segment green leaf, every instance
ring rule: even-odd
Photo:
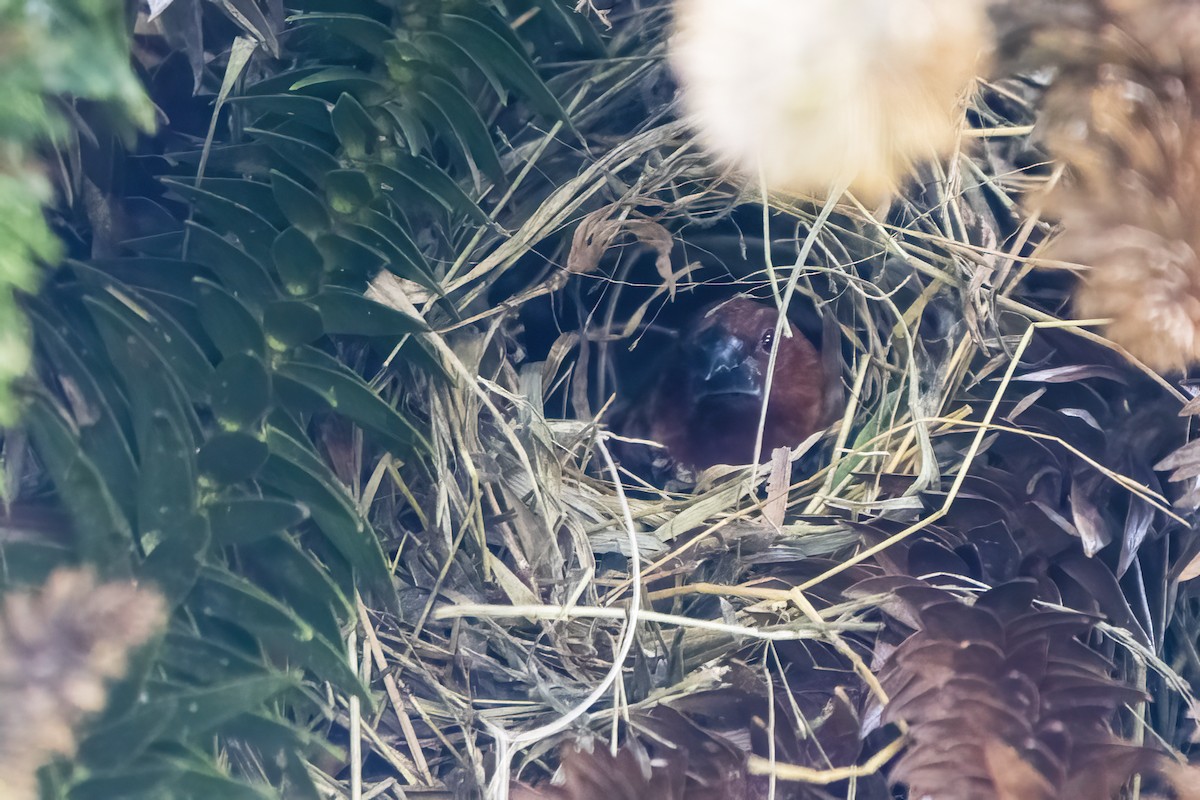
[[[331,104],[319,98],[296,94],[276,94],[274,95],[250,95],[228,98],[227,103],[240,105],[250,110],[264,114],[275,114],[299,122],[323,132],[332,133],[333,129],[330,123],[330,114]]]
[[[325,191],[331,209],[338,214],[347,215],[353,214],[371,203],[376,198],[371,183],[363,172],[356,170],[336,170],[329,173],[326,178]]]
[[[220,567],[210,566],[203,569],[197,587],[193,605],[202,616],[221,619],[260,635],[265,631],[283,634],[301,641],[311,641],[314,633],[310,625],[281,603],[253,583]],[[236,713],[252,711],[254,706],[238,709]]]
[[[191,256],[214,272],[222,285],[231,295],[252,310],[258,310],[278,296],[278,290],[265,265],[270,261],[256,259],[237,246],[206,227],[189,222]]]
[[[210,685],[225,681],[232,677],[244,677],[261,674],[262,664],[250,658],[244,649],[237,649],[213,636],[197,635],[196,631],[190,630],[186,634],[168,632],[164,639],[164,646],[162,650],[162,665],[171,675],[201,685]]]
[[[334,130],[346,154],[353,159],[361,159],[373,152],[380,135],[378,127],[360,103],[351,94],[343,94],[338,100],[330,115]]]
[[[388,86],[376,78],[358,69],[347,67],[330,67],[298,80],[290,87],[292,91],[311,94],[316,93],[324,97],[336,97],[343,93],[352,93],[370,105],[387,97],[389,90]]]
[[[410,453],[415,446],[428,451],[429,446],[420,432],[404,417],[384,401],[357,375],[341,364],[335,369],[292,361],[279,364],[279,373],[308,387],[332,392],[334,409],[372,433],[402,454]]]
[[[271,596],[285,602],[330,642],[341,641],[341,620],[353,618],[355,608],[327,573],[315,563],[313,556],[303,550],[288,536],[277,536],[246,544],[239,548],[239,554],[245,563],[259,567],[254,573],[257,581]]]
[[[211,502],[207,509],[214,540],[221,545],[240,545],[278,536],[309,518],[309,509],[302,504],[281,499],[269,498],[236,498]]]
[[[172,527],[188,517],[195,510],[196,490],[193,456],[195,446],[181,419],[168,408],[153,411],[148,419],[140,420],[138,426],[138,441],[140,460],[138,527],[143,542],[156,542],[172,536]]]
[[[269,255],[271,244],[278,232],[266,219],[245,205],[174,179],[165,178],[161,181],[169,189],[194,205],[198,212],[212,221],[218,229],[232,234],[251,256],[259,260]]]
[[[0,594],[14,589],[44,584],[51,572],[60,567],[70,565],[77,561],[79,554],[65,545],[41,539],[37,541],[29,541],[17,540],[0,543],[0,561],[3,565],[0,575]]]
[[[374,336],[396,337],[429,330],[424,321],[369,299],[358,293],[328,286],[323,292],[310,300],[319,310],[326,333]]]
[[[388,565],[375,532],[362,517],[345,490],[326,465],[302,444],[276,429],[268,428],[267,439],[273,453],[262,473],[261,480],[286,495],[305,498],[318,529],[355,570],[365,589],[392,610],[398,613],[398,604]]]
[[[152,298],[143,293],[137,293],[126,299],[136,301],[147,315],[139,328],[182,387],[194,401],[201,401],[206,396],[207,384],[211,379],[213,368],[207,354],[184,323],[190,323],[196,333],[200,333],[197,310],[193,304],[164,296]],[[126,315],[127,320],[136,324],[139,318],[132,313]],[[170,311],[163,308],[163,302],[171,302]]]
[[[88,266],[99,271],[121,283],[184,297],[186,296],[186,288],[195,276],[202,268],[199,264],[183,261],[173,257],[138,257],[95,259],[86,262]]]
[[[90,778],[71,788],[69,800],[208,800],[215,798],[223,800],[278,800],[278,796],[265,787],[253,786],[234,779],[220,772],[208,756],[176,748],[181,755],[168,755],[158,752],[147,753],[128,769]]]
[[[221,178],[205,177],[200,184],[201,189],[224,198],[239,205],[255,209],[272,227],[279,228],[287,223],[276,206],[273,188],[270,183],[251,180],[243,177],[233,178]]]
[[[129,287],[123,286],[102,273],[78,262],[71,262],[71,266],[80,279],[94,286],[98,290],[87,294],[85,301],[93,307],[102,307],[148,343],[154,356],[170,368],[171,373],[190,398],[198,400],[204,398],[213,369],[204,351],[180,323],[178,314],[165,313],[143,294]],[[192,310],[188,303],[185,308]]]
[[[452,42],[447,36],[435,31],[427,31],[422,34],[416,43],[424,60],[442,65],[454,72],[472,74],[477,72],[482,74],[495,93],[502,105],[507,105],[508,93],[505,83],[490,65],[480,64]]]
[[[94,464],[127,519],[135,510],[134,488],[137,470],[130,444],[98,378],[79,355],[78,348],[71,345],[60,330],[40,311],[40,304],[32,304],[28,311],[40,347],[44,349],[59,381],[70,381],[74,389],[69,395],[75,408],[75,414],[83,424],[77,431],[79,445]],[[111,375],[105,376],[110,392],[124,408],[124,402],[111,383]]]
[[[291,224],[311,236],[328,230],[331,224],[329,215],[322,200],[298,182],[277,171],[273,171],[271,176],[274,198]]]
[[[140,446],[148,431],[138,428],[156,414],[169,413],[177,421],[180,432],[190,441],[192,434],[199,431],[199,423],[188,397],[200,399],[206,395],[212,368],[194,343],[190,343],[195,352],[182,350],[182,338],[172,341],[172,337],[156,326],[156,320],[129,298],[117,293],[86,293],[83,303],[101,336],[104,351],[120,377],[132,415],[135,442]],[[179,370],[180,365],[188,377],[186,386]]]
[[[197,458],[197,465],[200,471],[222,485],[232,485],[253,479],[264,464],[269,454],[267,445],[251,433],[236,431],[216,434],[207,441],[199,451]]]
[[[316,788],[308,772],[305,755],[316,752],[336,763],[344,762],[346,755],[344,750],[333,745],[323,736],[310,734],[283,719],[263,714],[239,716],[220,729],[219,733],[224,737],[248,742],[263,755],[264,766],[281,768],[280,774],[270,773],[271,781],[278,781],[278,786],[286,800],[322,800],[322,795]]]
[[[148,489],[153,497],[139,496],[139,526],[144,529],[150,521],[167,522],[175,512],[189,512],[193,507],[194,482],[186,455],[195,451],[192,429],[182,402],[176,374],[120,306],[101,298],[86,297],[85,302],[107,347],[108,354],[130,391],[135,437],[138,446],[140,473],[161,466],[167,472],[149,477],[143,474],[141,478],[143,492]]]
[[[491,220],[467,194],[447,175],[431,162],[426,159],[399,153],[394,158],[395,167],[373,165],[366,171],[375,187],[388,196],[402,212],[411,210],[412,199],[409,195],[413,190],[428,198],[451,214],[462,214],[483,225],[492,226]]]
[[[291,415],[308,415],[330,410],[334,402],[333,392],[319,387],[315,388],[299,383],[285,375],[276,373],[273,377],[275,392],[281,408]]]
[[[357,285],[364,289],[367,281],[388,261],[385,255],[354,239],[340,234],[328,233],[317,237],[316,244],[323,256],[326,263],[330,265],[332,272],[331,278]]]
[[[442,30],[451,42],[469,57],[484,71],[493,69],[506,84],[525,97],[532,107],[544,116],[562,121],[571,129],[571,124],[568,114],[534,70],[524,53],[514,47],[508,39],[489,26],[476,19],[452,14],[444,14],[442,18]]]
[[[504,40],[513,51],[525,55],[530,48],[518,35],[513,26],[500,14],[496,4],[488,2],[462,2],[446,9],[447,11],[472,20],[487,29],[494,35]]]
[[[305,415],[277,402],[276,406],[268,416],[266,424],[279,431],[283,432],[296,441],[305,441],[309,440],[307,422]],[[273,377],[277,383],[286,379],[276,373]],[[317,466],[322,466],[324,462],[317,458]],[[326,410],[329,406],[325,404],[321,407]]]
[[[105,724],[116,721],[130,713],[145,697],[146,686],[151,676],[159,670],[164,649],[163,644],[166,635],[152,639],[148,644],[134,650],[129,656],[124,677],[112,684],[109,688],[106,707],[99,717],[95,720],[96,724]]]
[[[173,700],[153,703],[140,702],[130,711],[119,719],[91,729],[79,748],[78,759],[92,770],[110,771],[122,768],[137,758],[169,728],[176,711]]]
[[[391,118],[399,132],[401,139],[405,142],[408,152],[415,157],[432,151],[432,143],[419,116],[410,109],[406,103],[396,102],[388,102],[380,106],[381,110]]]
[[[169,766],[157,764],[155,765],[140,765],[132,769],[122,770],[114,776],[100,776],[86,779],[71,787],[67,797],[71,800],[112,800],[116,798],[123,800],[159,800],[165,797],[174,797],[167,794],[167,784],[182,774],[182,770]]]
[[[269,149],[256,142],[248,142],[240,144],[231,144],[211,147],[206,165],[207,172],[216,172],[264,178],[269,174],[272,155]],[[165,155],[169,160],[198,170],[202,154],[202,149],[177,151]]]
[[[561,0],[532,0],[542,11],[545,18],[561,30],[566,31],[593,56],[599,57],[604,55],[606,49],[603,41],[586,15],[564,5]]]
[[[435,75],[428,75],[422,81],[421,95],[442,114],[460,143],[465,154],[483,174],[487,175],[495,184],[505,183],[505,174],[495,147],[487,128],[473,104],[455,84]]]
[[[267,787],[245,783],[227,775],[218,768],[217,763],[208,751],[211,746],[196,746],[192,748],[176,745],[159,747],[147,753],[131,771],[152,775],[157,770],[166,770],[170,779],[154,792],[130,794],[121,783],[120,774],[106,780],[109,794],[93,793],[89,798],[131,800],[211,800],[218,797],[224,800],[281,800]]]
[[[148,704],[160,706],[160,713],[166,714],[169,709],[174,709],[168,729],[175,740],[183,742],[195,740],[239,715],[255,711],[271,698],[295,686],[295,680],[285,673],[274,673],[235,679],[215,685],[176,691]]]
[[[252,96],[256,97],[278,95],[286,93],[291,85],[298,79],[318,72],[324,67],[318,66],[303,66],[296,68],[270,72],[262,79],[247,85],[241,91],[241,96]]]
[[[279,795],[265,786],[252,785],[217,772],[206,763],[197,761],[197,765],[205,768],[185,771],[173,785],[176,797],[180,800],[212,800],[216,798],[223,800],[279,800]]]
[[[287,659],[289,663],[307,668],[324,680],[330,681],[343,691],[355,693],[368,703],[372,702],[369,694],[350,668],[340,646],[332,643],[316,632],[304,619],[248,581],[224,570],[205,568],[197,585],[197,607],[205,615],[222,619],[248,631],[270,652]],[[238,714],[255,711],[261,700],[252,704],[224,709],[221,722]],[[291,680],[280,677],[278,691],[293,685]]]
[[[210,541],[206,519],[194,515],[188,519],[179,521],[172,527],[169,537],[157,545],[138,569],[139,580],[156,585],[162,593],[168,609],[175,609],[183,603],[190,593],[196,581],[202,561]]]
[[[323,335],[321,316],[315,307],[310,304],[299,301],[277,301],[264,308],[264,326],[268,339],[269,346],[273,349],[281,351],[312,342]]]
[[[184,235],[183,229],[123,239],[121,245],[126,248],[136,257],[177,258],[181,252]]]
[[[169,536],[171,525],[179,520],[189,518],[195,509],[196,487],[192,454],[196,449],[186,410],[174,386],[173,373],[119,307],[88,296],[85,302],[106,344],[109,355],[130,390],[136,441],[139,453],[138,530],[144,546],[150,550]]]
[[[275,266],[286,292],[295,297],[306,297],[319,291],[323,283],[325,269],[324,256],[312,241],[297,228],[289,227],[280,234],[273,247],[273,254]]]
[[[384,51],[384,44],[393,39],[395,34],[390,27],[368,16],[348,13],[306,13],[290,18],[297,22],[299,26],[315,25],[375,56],[381,56]]]
[[[81,449],[78,436],[47,394],[37,393],[25,411],[24,420],[41,460],[52,478],[62,500],[67,507],[75,524],[79,554],[88,562],[110,568],[126,563],[133,543],[133,534],[129,523],[113,498],[101,473]]]
[[[345,750],[332,743],[324,736],[312,733],[297,726],[283,717],[275,715],[268,711],[241,715],[232,719],[221,727],[220,734],[225,737],[234,738],[249,742],[261,751],[272,754],[302,753],[316,750],[335,759],[346,759]]]
[[[431,268],[418,247],[401,224],[378,211],[368,210],[360,216],[363,224],[343,225],[343,234],[362,243],[387,256],[386,267],[391,273],[416,282],[439,295],[443,294],[442,287],[433,274]]]
[[[197,305],[202,327],[224,357],[228,357],[239,354],[250,353],[261,358],[266,354],[265,338],[260,323],[243,303],[219,285],[198,277],[195,282]]]
[[[281,168],[291,168],[299,171],[318,186],[322,185],[325,174],[341,167],[337,159],[324,150],[308,141],[270,131],[254,128],[247,128],[246,133],[255,137],[275,153]]]
[[[214,372],[210,392],[212,409],[220,426],[227,430],[251,428],[266,414],[271,402],[271,388],[269,375],[262,361],[252,354],[234,354],[224,359]]]

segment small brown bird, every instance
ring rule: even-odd
[[[653,440],[663,445],[675,463],[698,471],[717,464],[748,464],[753,458],[763,401],[769,361],[779,316],[778,309],[739,297],[707,307],[685,328],[678,342],[666,353],[659,375],[642,401],[634,404],[617,430],[629,436]],[[784,335],[778,348],[761,449],[764,460],[777,447],[796,446],[822,426],[826,417],[826,376],[818,352],[803,334],[789,322],[790,336]]]

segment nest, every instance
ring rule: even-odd
[[[612,13],[618,54],[578,105],[608,148],[580,161],[577,177],[551,190],[528,178],[537,207],[510,235],[487,238],[451,274],[462,318],[427,317],[437,332],[426,338],[451,381],[413,374],[403,402],[430,421],[435,457],[432,471],[382,464],[364,493],[407,584],[400,618],[364,609],[363,674],[390,698],[367,740],[376,789],[386,792],[398,770],[407,783],[504,787],[511,779],[527,797],[719,797],[828,797],[890,797],[884,766],[907,744],[891,776],[929,797],[1038,797],[1119,787],[1157,752],[1185,752],[1192,734],[1195,602],[1177,580],[1196,550],[1190,514],[1174,505],[1184,492],[1154,469],[1188,438],[1179,414],[1187,388],[1131,363],[1092,325],[1071,321],[1072,270],[1045,255],[1052,227],[1027,201],[1063,179],[1029,137],[1046,87],[1040,78],[1008,78],[980,85],[951,160],[921,167],[888,206],[770,196],[718,179],[682,124],[655,112],[669,80],[661,63],[664,11],[620,7]],[[636,384],[690,308],[736,292],[787,305],[835,361],[840,415],[819,438],[758,468],[717,468],[663,488],[611,462],[610,404]],[[1087,718],[1026,706],[1022,685],[991,695],[992,672],[944,650],[971,641],[1042,688],[1048,680],[1091,711]],[[997,611],[994,637],[976,630],[989,586],[1024,596],[1022,608]],[[542,140],[525,144],[531,175],[565,157]],[[957,716],[919,698],[965,680]],[[377,295],[416,308],[425,300],[411,286],[384,280]],[[1050,645],[1035,633],[1043,623],[1064,636]],[[562,758],[564,784],[547,786]]]

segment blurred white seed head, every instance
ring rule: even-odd
[[[756,182],[760,172],[770,190],[823,196],[832,186],[845,182],[861,197],[879,197],[894,188],[912,163],[948,152],[957,140],[962,99],[978,70],[990,33],[984,0],[675,0],[675,27],[670,44],[670,61],[680,81],[683,110],[692,122],[700,143],[723,165]]]

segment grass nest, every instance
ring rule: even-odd
[[[326,446],[370,512],[403,585],[400,616],[361,606],[360,675],[387,698],[372,715],[352,701],[338,716],[363,764],[349,767],[364,796],[429,796],[487,785],[537,796],[731,796],[890,797],[885,765],[912,787],[942,786],[943,796],[1057,796],[1077,776],[1115,746],[1136,755],[1110,771],[1128,777],[1142,749],[1185,754],[1193,735],[1196,599],[1181,575],[1197,549],[1183,484],[1166,481],[1161,461],[1187,442],[1189,386],[1134,365],[1089,322],[1071,318],[1074,267],[1042,256],[1053,231],[1035,199],[1065,177],[1032,138],[1046,86],[1039,78],[1013,77],[979,85],[954,158],[922,168],[890,202],[870,208],[852,198],[770,198],[718,176],[665,104],[673,89],[664,62],[665,9],[631,4],[612,10],[613,57],[597,66],[551,65],[552,80],[587,136],[567,147],[552,144],[557,130],[518,141],[513,157],[525,162],[495,218],[503,229],[477,235],[442,282],[459,315],[410,284],[379,278],[374,296],[423,313],[435,331],[423,335],[449,381],[412,369],[394,399],[429,423],[434,461],[429,471],[365,453],[345,429],[329,428]],[[834,364],[839,415],[818,437],[758,468],[718,468],[662,489],[611,460],[613,403],[631,395],[687,315],[705,302],[739,293],[782,304]],[[983,608],[989,588],[1021,586],[1019,612],[995,612],[1015,648],[1015,626],[1062,632],[1073,645],[1027,676],[1050,699],[1049,682],[1076,691],[1076,708],[1101,707],[1101,721],[1057,714],[986,674],[986,663],[1024,664],[997,644],[983,661],[900,658],[915,631],[934,643],[987,641],[992,621],[946,617],[939,628],[930,607]],[[963,714],[929,711],[912,684],[944,669],[979,684],[960,698]],[[1007,721],[1027,720],[1026,742],[986,745],[983,686]],[[1024,794],[972,794],[990,777],[1028,762],[1039,765]],[[1033,636],[1035,650],[1057,654],[1057,639]],[[536,790],[566,760],[564,784]],[[577,177],[557,184],[543,177],[572,170]]]

